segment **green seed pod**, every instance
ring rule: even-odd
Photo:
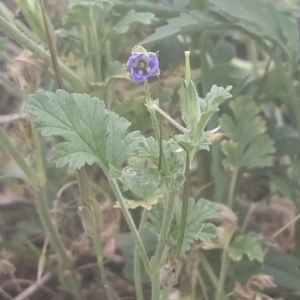
[[[181,106],[182,118],[186,124],[192,127],[192,126],[196,126],[200,119],[200,109],[198,99],[198,95],[195,84],[194,83],[191,78],[190,59],[190,53],[189,51],[185,51],[185,82],[184,86],[182,90],[181,102]]]
[[[192,126],[196,126],[200,119],[200,110],[198,98],[198,94],[194,83],[192,80],[188,80],[190,81],[187,81],[184,88],[183,89],[181,103],[182,118],[187,124],[188,125]]]

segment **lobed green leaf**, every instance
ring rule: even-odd
[[[195,202],[195,199],[189,198],[187,220],[182,248],[182,252],[188,251],[195,240],[206,241],[215,238],[217,234],[216,227],[212,224],[206,222],[211,219],[217,217],[217,212],[215,206],[212,202],[202,198]],[[159,203],[148,213],[148,221],[145,226],[152,232],[158,235],[160,234],[165,208],[163,204]],[[175,246],[180,233],[181,213],[182,203],[177,201],[175,205],[175,209],[173,219],[171,225],[167,243],[171,247]]]
[[[263,262],[264,256],[264,255],[261,242],[256,235],[250,234],[246,234],[248,235],[240,235],[236,236],[230,245],[228,249],[228,254],[231,259],[235,261],[238,261],[242,259],[243,255],[247,255],[250,261],[251,260],[255,259],[259,261],[259,262]]]
[[[120,169],[124,163],[133,153],[136,147],[140,134],[136,131],[128,134],[127,132],[130,122],[105,108],[104,102],[95,97],[91,98],[88,94],[70,94],[63,90],[59,90],[54,93],[47,92],[43,93],[38,92],[29,96],[29,103],[26,108],[26,111],[37,117],[35,121],[35,129],[41,132],[43,136],[62,136],[66,141],[57,144],[54,148],[54,155],[52,159],[59,168],[68,165],[73,169],[80,168],[85,164],[89,164],[98,163],[104,170],[108,171],[111,165],[116,169]]]
[[[225,158],[222,164],[231,169],[242,167],[259,167],[271,165],[271,156],[275,151],[274,142],[266,133],[267,128],[264,120],[259,115],[260,110],[255,104],[254,102],[246,98],[239,98],[229,104],[230,107],[233,112],[233,116],[224,113],[220,119],[220,125],[226,136],[230,140],[223,140],[221,144],[223,153],[225,154]]]

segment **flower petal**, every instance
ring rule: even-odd
[[[158,73],[158,69],[159,63],[157,55],[155,53],[139,52],[132,52],[131,55],[128,60],[126,65],[129,68],[132,79],[138,83],[139,83],[152,76]],[[144,74],[139,74],[141,73],[141,69],[137,68],[137,61],[140,56],[146,57],[149,61],[149,65],[147,69],[142,72]]]

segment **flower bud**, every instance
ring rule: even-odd
[[[183,90],[181,102],[181,108],[183,120],[188,124],[186,125],[192,125],[196,126],[200,119],[200,110],[197,91],[194,82],[190,79],[186,84]]]
[[[135,45],[132,49],[132,52],[143,52],[147,53],[147,51],[143,46],[139,45]]]
[[[185,55],[186,64],[185,77],[185,85],[183,89],[181,100],[181,105],[182,117],[186,124],[192,126],[196,126],[200,119],[200,111],[198,95],[195,84],[191,78],[190,61],[190,52],[186,50]]]

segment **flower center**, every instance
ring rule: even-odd
[[[145,69],[146,67],[146,63],[142,60],[138,62],[138,68],[141,69]]]
[[[142,75],[146,72],[148,73],[152,70],[151,69],[149,65],[149,58],[144,55],[138,57],[133,64],[133,67],[137,68],[139,74]]]

